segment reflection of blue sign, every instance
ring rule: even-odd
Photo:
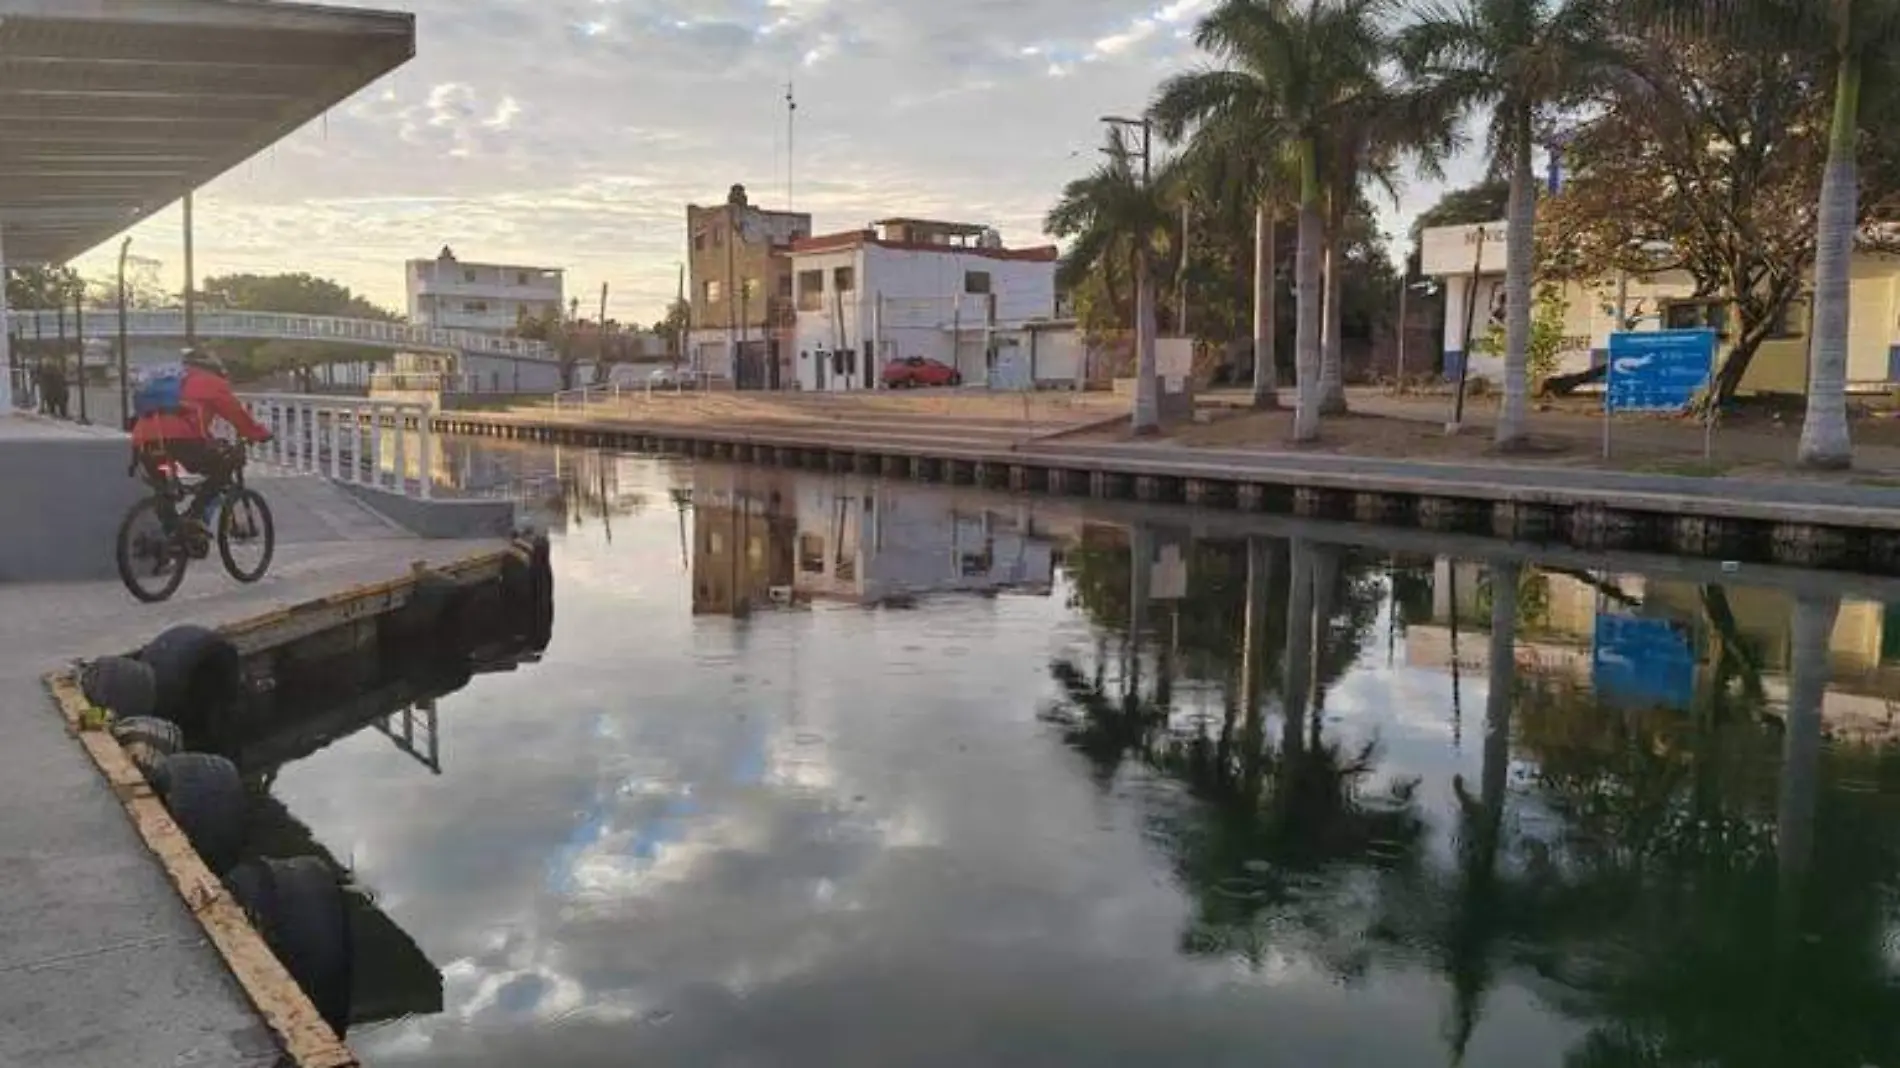
[[[1712,367],[1717,343],[1716,333],[1708,330],[1670,330],[1669,331],[1612,333],[1610,340],[1606,405],[1609,411],[1679,411],[1687,407],[1706,383]]]
[[[1669,620],[1600,614],[1595,619],[1595,646],[1593,654],[1593,683],[1600,697],[1616,702],[1687,710],[1693,701],[1697,662],[1688,637],[1679,625]]]

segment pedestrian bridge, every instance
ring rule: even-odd
[[[279,313],[199,310],[194,321],[196,337],[207,340],[287,340],[344,344],[384,350],[492,357],[509,360],[557,363],[557,353],[544,342],[394,322]],[[180,339],[186,335],[183,309],[133,310],[126,314],[125,333],[130,340]],[[23,340],[58,337],[72,330],[72,314],[48,310],[12,312],[9,316],[14,336]],[[111,341],[119,335],[119,316],[116,310],[87,310],[82,324],[85,337]]]

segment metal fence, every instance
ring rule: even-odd
[[[250,393],[239,397],[257,419],[272,431],[274,440],[253,449],[253,458],[289,471],[325,476],[341,482],[360,484],[430,499],[433,495],[433,467],[438,451],[430,410],[426,404],[304,394]]]
[[[331,342],[394,350],[413,350],[481,355],[553,363],[559,356],[547,343],[463,330],[433,328],[405,323],[321,316],[207,310],[196,313],[194,326],[197,337]],[[126,334],[133,338],[185,337],[184,314],[180,309],[133,310],[126,314]],[[9,317],[15,334],[21,338],[56,337],[73,327],[70,312],[62,319],[59,311],[11,311]],[[87,310],[83,327],[87,337],[107,339],[117,336],[120,321],[116,309]]]

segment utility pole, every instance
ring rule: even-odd
[[[71,294],[74,301],[74,315],[76,346],[76,376],[79,395],[79,423],[90,424],[86,383],[86,346],[84,328],[84,286],[75,276],[72,280],[77,283],[73,288]]]
[[[795,139],[795,133],[797,106],[795,99],[793,82],[787,81],[785,99],[787,107],[787,164],[786,187],[786,209],[788,213],[794,211]]]
[[[597,348],[597,363],[596,376],[603,375],[607,362],[607,307],[609,288],[609,284],[603,280],[601,288],[599,326],[599,338]]]
[[[1190,243],[1191,210],[1189,201],[1184,197],[1181,206],[1181,259],[1177,282],[1177,332],[1179,336],[1188,337],[1188,278]]]

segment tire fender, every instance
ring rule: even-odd
[[[157,682],[155,673],[149,665],[140,660],[128,657],[113,656],[96,659],[85,664],[80,671],[80,687],[87,700],[93,705],[110,710],[120,718],[152,716],[157,702]]]
[[[188,752],[166,757],[151,772],[151,783],[179,828],[213,874],[222,875],[236,865],[243,852],[248,834],[248,798],[236,765],[222,756]]]
[[[219,732],[234,714],[241,697],[240,658],[235,646],[220,633],[201,626],[180,625],[163,632],[141,651],[138,658],[152,669],[155,678],[156,700],[152,714],[178,724],[193,748],[215,748]]]

